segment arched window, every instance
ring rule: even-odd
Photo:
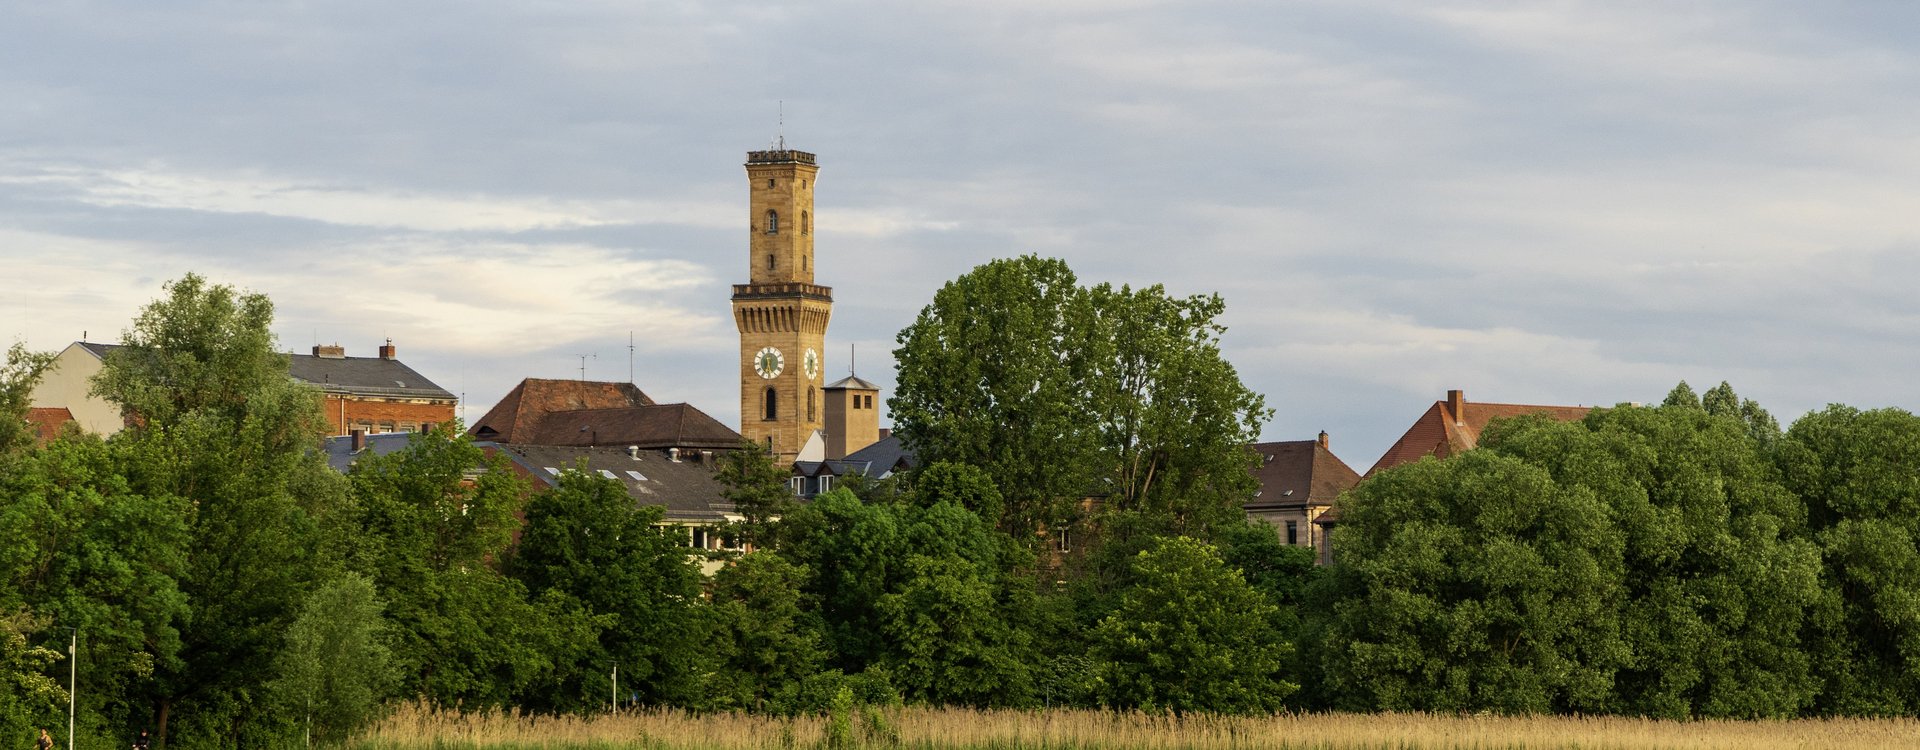
[[[776,420],[778,416],[777,394],[774,388],[770,387],[765,390],[764,399],[764,420]]]
[[[771,254],[768,257],[768,270],[775,270],[776,266],[776,259],[775,255]]]
[[[810,212],[806,211],[802,211],[800,228],[801,234],[805,235],[810,234]]]
[[[779,218],[777,212],[771,209],[766,212],[766,234],[771,235],[778,234],[779,228]]]
[[[815,420],[815,389],[810,385],[807,392],[807,420],[810,422]]]

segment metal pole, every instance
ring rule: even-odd
[[[619,668],[615,665],[612,672],[612,693],[611,693],[613,713],[618,714],[618,682],[617,677]]]
[[[71,636],[69,648],[70,664],[70,686],[69,695],[70,699],[69,714],[69,750],[73,750],[74,746],[75,716],[75,711],[77,691],[77,628],[69,628]]]

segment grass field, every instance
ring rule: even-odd
[[[1165,716],[1084,711],[989,711],[901,708],[864,710],[839,720],[821,717],[790,720],[729,714],[697,716],[673,711],[654,711],[594,719],[450,714],[414,709],[401,710],[351,746],[356,750],[589,750],[855,750],[893,748],[917,750],[1092,750],[1105,748],[1152,750],[1324,749],[1667,748],[1749,750],[1784,748],[1831,749],[1920,747],[1920,720],[1833,720],[1672,722],[1613,717],[1552,717],[1512,718],[1485,716],[1310,714],[1250,718]]]

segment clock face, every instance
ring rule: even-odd
[[[817,379],[820,373],[821,367],[820,357],[814,349],[808,347],[803,358],[803,368],[806,375],[809,380]]]
[[[757,353],[754,360],[754,370],[765,379],[770,379],[779,375],[784,370],[784,356],[776,347],[765,347]]]

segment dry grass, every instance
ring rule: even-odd
[[[1740,750],[1920,747],[1920,720],[1834,720],[1673,722],[1614,717],[1463,717],[1411,714],[1304,714],[1253,718],[1164,716],[1064,710],[1026,712],[906,708],[857,712],[843,741],[829,743],[829,718],[782,719],[732,714],[698,716],[670,710],[589,719],[440,713],[404,708],[354,745],[359,750],[571,749],[622,750],[850,750],[892,748],[919,750],[1097,750],[1193,750],[1582,748]]]

